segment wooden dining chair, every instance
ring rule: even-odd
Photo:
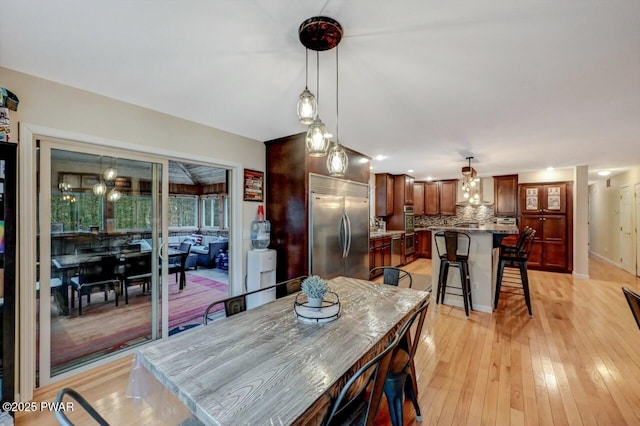
[[[408,287],[412,289],[412,282],[413,280],[411,274],[407,271],[400,268],[389,266],[373,267],[369,273],[369,279],[371,280],[382,271],[383,275],[383,283],[388,285],[399,286],[399,283],[403,280],[408,280]]]
[[[399,335],[396,335],[384,350],[363,366],[349,379],[333,402],[322,424],[326,426],[341,425],[372,425],[378,411],[383,392],[385,380],[390,366],[393,353],[399,342]],[[368,383],[372,383],[371,390],[367,392]],[[369,380],[361,380],[369,374]]]
[[[622,288],[624,294],[629,305],[631,311],[634,317],[639,328],[640,328],[640,295],[632,291],[627,288]]]

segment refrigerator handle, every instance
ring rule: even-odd
[[[342,256],[344,257],[346,243],[345,245],[345,239],[346,235],[344,231],[345,231],[345,221],[344,214],[343,214],[340,219],[339,226],[339,241],[340,247],[342,251]]]
[[[344,256],[342,257],[348,257],[350,251],[351,245],[352,234],[351,223],[348,215],[345,211],[344,216],[346,220],[346,229],[345,229],[347,237],[347,242]]]

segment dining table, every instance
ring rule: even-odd
[[[171,408],[160,395],[168,390],[187,407],[193,417],[204,425],[269,424],[274,425],[303,424],[320,425],[335,397],[352,374],[385,348],[402,325],[431,295],[427,292],[347,277],[337,277],[329,281],[329,288],[339,299],[339,314],[324,322],[297,315],[293,305],[305,297],[299,293],[284,297],[250,310],[178,334],[172,337],[145,345],[135,353],[127,394],[133,398],[143,398],[160,415]]]

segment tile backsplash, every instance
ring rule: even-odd
[[[435,225],[443,225],[454,224],[464,222],[478,222],[482,224],[491,223],[495,222],[494,210],[493,206],[456,206],[456,216],[415,216],[415,227],[425,227]]]

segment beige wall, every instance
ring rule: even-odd
[[[620,263],[620,218],[619,214],[620,202],[620,187],[629,186],[634,190],[635,184],[640,183],[640,166],[629,171],[610,177],[610,187],[606,187],[606,179],[589,186],[590,212],[589,224],[590,244],[590,251],[603,258],[617,265]],[[632,205],[632,223],[636,224],[636,216],[639,212],[634,212],[635,208]]]
[[[529,183],[559,182],[574,181],[574,168],[568,168],[564,169],[543,170],[532,172],[524,172],[518,174],[518,184]]]
[[[21,99],[17,111],[10,111],[12,141],[17,141],[19,122],[112,140],[143,147],[148,147],[147,151],[154,154],[162,153],[174,158],[190,158],[222,165],[237,164],[241,167],[265,171],[265,148],[263,142],[250,139],[175,117],[99,95],[0,67],[0,85],[9,89]],[[250,246],[249,227],[256,214],[257,204],[246,202],[234,214],[234,220],[242,221],[243,265],[246,261],[246,252]],[[21,188],[26,189],[25,183],[21,181]]]

